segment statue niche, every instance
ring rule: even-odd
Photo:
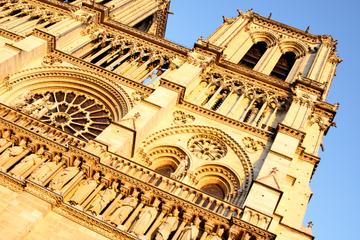
[[[9,173],[15,177],[19,178],[20,179],[24,179],[30,175],[33,170],[45,161],[47,160],[47,156],[44,155],[45,151],[44,146],[41,146],[36,152],[31,154],[27,156],[23,159],[11,169]]]
[[[116,181],[114,181],[111,186],[111,188],[107,188],[104,190],[100,191],[100,192],[94,199],[90,204],[86,211],[90,212],[93,215],[98,216],[107,206],[112,200],[114,200],[117,194],[118,190],[119,183]]]
[[[173,212],[174,213],[169,214],[167,217],[161,224],[157,230],[155,238],[155,240],[166,240],[170,237],[168,236],[177,229],[179,223],[178,216],[179,212],[177,208],[175,208]]]
[[[58,154],[54,156],[52,160],[49,160],[44,162],[37,168],[31,174],[29,178],[32,181],[42,186],[46,185],[48,182],[50,178],[56,171],[56,170],[60,168],[63,164],[61,157],[59,154]]]
[[[72,166],[67,167],[62,170],[50,181],[49,185],[49,189],[55,191],[53,192],[61,193],[61,191],[65,185],[71,181],[76,175],[76,174],[80,172],[80,166],[81,162],[79,159],[75,159]]]
[[[69,200],[69,203],[74,206],[81,205],[86,199],[96,188],[100,182],[100,176],[99,172],[96,172],[93,176],[93,178],[85,179],[81,181],[78,185],[78,186],[72,195]]]
[[[122,200],[118,201],[116,209],[112,212],[106,221],[107,221],[111,224],[116,226],[121,225],[136,207],[138,205],[139,199],[138,200],[139,193],[137,189],[134,189],[134,191],[132,195],[128,196]]]
[[[180,235],[178,239],[181,240],[196,240],[199,233],[199,226],[201,221],[197,216],[194,221],[194,222],[189,223],[185,226]]]
[[[28,149],[27,148],[27,140],[23,138],[24,139],[21,139],[18,145],[19,146],[13,146],[9,148],[6,149],[0,156],[0,171],[6,172],[9,168],[17,162],[23,157],[31,151]]]
[[[148,205],[143,208],[139,214],[137,218],[131,227],[129,231],[137,236],[141,236],[144,235],[147,230],[155,219],[158,213],[158,207],[160,203],[160,199],[155,198],[153,205]]]

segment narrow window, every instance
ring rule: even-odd
[[[259,61],[265,52],[267,48],[267,44],[264,42],[258,42],[252,46],[241,60],[239,63],[240,65],[253,69]]]
[[[216,197],[220,199],[224,199],[225,198],[225,194],[222,188],[217,184],[208,184],[210,185],[206,185],[201,188],[202,191],[212,196]]]
[[[134,26],[134,28],[138,29],[144,32],[148,32],[153,22],[153,15],[152,15],[148,17],[138,23]]]
[[[170,165],[164,165],[166,166],[157,167],[159,168],[155,169],[156,172],[163,175],[167,177],[170,177],[171,173],[175,172],[175,169]]]
[[[287,80],[286,79],[292,68],[296,60],[296,56],[295,53],[291,52],[285,52],[280,58],[276,65],[272,71],[270,75],[278,78],[283,80]]]

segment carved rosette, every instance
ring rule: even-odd
[[[187,145],[189,150],[197,157],[204,160],[215,161],[213,160],[218,160],[224,157],[227,153],[227,148],[225,144],[218,138],[214,136],[210,135],[200,134],[201,135],[196,135],[191,138],[189,140]]]

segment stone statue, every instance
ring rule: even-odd
[[[78,205],[82,204],[87,197],[94,191],[100,182],[99,179],[100,179],[100,175],[99,172],[96,172],[93,176],[93,178],[85,179],[80,182],[77,189],[76,190],[68,202],[72,205]]]
[[[44,106],[41,107],[33,111],[30,115],[30,116],[35,118],[40,119],[50,111],[54,109],[56,106],[56,104],[49,101],[45,103]]]
[[[14,176],[15,176],[21,177],[24,178],[28,176],[21,176],[24,174],[33,167],[38,165],[45,160],[45,156],[43,156],[43,155],[45,151],[44,147],[40,147],[36,153],[31,154],[28,156],[27,156],[16,165],[9,173]]]
[[[13,146],[11,147],[6,149],[0,156],[0,167],[3,168],[7,168],[4,166],[8,165],[9,162],[13,162],[17,160],[23,156],[20,155],[26,151],[26,145],[27,141],[25,139],[21,139],[18,146]]]
[[[224,232],[224,229],[222,227],[218,227],[217,231],[215,232],[217,233],[213,233],[209,236],[208,240],[222,240],[222,238],[221,238]]]
[[[191,223],[185,226],[185,227],[182,231],[178,239],[181,240],[196,240],[197,237],[199,233],[199,227],[201,220],[197,217],[196,217],[193,223]]]
[[[41,164],[39,168],[35,169],[35,171],[30,175],[29,179],[32,181],[37,183],[41,185],[44,185],[45,181],[51,176],[61,163],[58,163],[61,158],[59,155],[56,155],[53,160],[54,161],[48,161]]]
[[[181,160],[178,166],[175,171],[175,172],[170,174],[171,178],[178,180],[180,180],[184,175],[185,177],[188,166],[188,158],[186,155],[185,158]]]
[[[178,217],[179,212],[177,208],[175,208],[172,214],[169,215],[166,219],[159,227],[156,234],[155,239],[156,240],[167,240],[170,234],[177,229],[178,225],[179,222]]]
[[[118,191],[118,187],[119,183],[116,181],[115,180],[112,184],[111,188],[108,188],[100,192],[91,203],[87,211],[88,211],[94,215],[99,215],[104,208],[115,198]]]
[[[124,221],[136,207],[138,204],[138,197],[139,193],[135,188],[132,196],[128,196],[124,199],[120,201],[118,206],[114,212],[110,215],[108,220],[107,221],[114,225],[121,225]]]
[[[250,240],[251,239],[251,235],[249,233],[245,233],[244,238],[242,239],[246,240]]]
[[[0,139],[0,152],[1,152],[7,148],[8,147],[12,145],[12,142],[10,140],[10,135],[11,135],[9,130],[4,130],[2,134],[2,137]]]
[[[156,197],[153,204],[153,206],[145,206],[141,211],[138,216],[136,220],[133,224],[130,229],[130,232],[133,233],[138,236],[144,235],[146,231],[150,226],[155,219],[158,213],[158,207],[160,203],[160,202]]]
[[[29,101],[33,98],[34,95],[29,91],[25,91],[20,97],[16,99],[12,105],[12,107],[18,110],[20,110],[25,106],[27,105]]]
[[[73,179],[80,170],[79,168],[81,161],[77,159],[75,159],[73,165],[74,166],[70,166],[64,169],[51,180],[49,185],[49,189],[57,192],[61,190],[69,181]]]
[[[21,110],[23,113],[31,115],[32,114],[37,110],[39,111],[50,102],[50,94],[48,94],[45,96],[35,100],[31,103],[29,103],[22,107]]]

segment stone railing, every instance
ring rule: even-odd
[[[106,165],[104,156],[101,162],[98,157],[84,150],[80,149],[81,145],[68,145],[46,137],[48,132],[36,133],[36,128],[29,127],[28,120],[32,120],[31,125],[36,126],[36,120],[25,116],[13,110],[1,105],[0,112],[0,183],[12,189],[25,190],[55,205],[55,211],[108,237],[127,238],[154,239],[160,235],[168,239],[183,239],[190,230],[200,239],[204,239],[210,236],[216,239],[274,239],[273,234],[240,220],[240,209],[186,186],[182,185],[178,182],[160,175],[123,158],[113,159],[116,164],[111,166]],[[173,227],[168,228],[169,224]]]

